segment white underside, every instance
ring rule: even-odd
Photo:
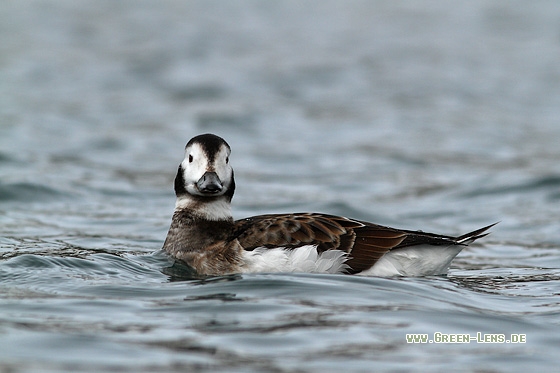
[[[245,263],[242,269],[243,273],[272,272],[294,272],[343,274],[348,267],[345,263],[348,258],[347,253],[337,250],[328,250],[318,255],[315,245],[307,245],[296,249],[274,248],[258,248],[252,251],[246,251],[243,258]],[[446,247],[442,246],[435,246],[422,245],[398,249],[386,253],[373,267],[357,274],[357,275],[386,277],[395,276],[425,276],[446,274],[450,264],[457,254],[462,250],[463,246],[459,245]]]
[[[266,248],[258,248],[254,250],[244,252],[244,258],[245,264],[241,271],[246,273],[263,272],[296,272],[319,273],[342,273],[348,266],[344,263],[347,259],[347,254],[338,250],[331,250],[318,254],[315,245],[307,245],[295,249],[275,248],[270,249]]]
[[[379,259],[372,268],[359,273],[357,275],[386,277],[395,276],[419,276],[442,275],[447,273],[450,263],[460,252],[464,246],[459,245],[443,246],[419,245],[392,250]]]

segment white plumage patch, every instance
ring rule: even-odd
[[[175,210],[181,210],[188,209],[195,215],[204,219],[212,221],[221,220],[227,220],[231,218],[231,206],[228,200],[221,199],[209,200],[203,204],[192,200],[189,195],[186,195],[177,197],[175,208]]]
[[[330,273],[332,274],[341,273],[349,267],[345,263],[348,258],[348,254],[339,250],[328,250],[319,254],[315,245],[307,245],[294,249],[276,248],[270,249],[262,247],[251,251],[245,251],[243,255],[244,265],[241,271],[245,273],[270,272]],[[422,246],[407,247],[390,251],[377,261],[373,267],[357,274],[359,275],[387,277],[394,276],[425,276],[446,274],[450,263],[464,246],[456,245],[447,247],[443,246]]]
[[[241,270],[245,273],[260,272],[295,272],[318,273],[340,273],[349,267],[345,263],[348,258],[345,252],[338,250],[329,250],[319,254],[315,245],[307,245],[295,249],[275,248],[270,249],[262,247],[251,251],[244,251],[243,258],[245,264]]]
[[[358,275],[387,277],[392,276],[420,276],[441,275],[446,274],[452,260],[457,256],[464,246],[460,245],[442,246],[419,245],[391,250],[384,255],[376,262],[372,268],[358,273]]]

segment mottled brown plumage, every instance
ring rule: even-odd
[[[321,252],[334,249],[343,251],[349,254],[349,260],[345,262],[349,266],[348,273],[354,274],[370,268],[386,253],[391,250],[417,245],[463,245],[462,240],[474,240],[484,236],[483,232],[490,228],[493,224],[458,237],[439,235],[417,231],[401,230],[338,216],[316,213],[295,213],[293,214],[273,214],[256,216],[236,221],[233,230],[233,234],[228,240],[237,240],[240,246],[249,251],[261,247],[283,247],[291,249],[307,245],[317,245],[317,250]]]

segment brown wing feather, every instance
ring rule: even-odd
[[[252,250],[258,247],[275,247],[277,246],[291,248],[297,247],[308,244],[314,244],[331,243],[339,241],[341,235],[347,233],[344,227],[325,216],[318,214],[279,214],[277,215],[262,215],[240,220],[235,223],[236,225],[232,239],[235,237],[246,250]]]
[[[250,251],[260,247],[284,247],[289,249],[311,244],[316,245],[319,252],[336,249],[348,253],[348,273],[353,274],[369,269],[386,253],[391,250],[409,246],[428,244],[433,245],[459,245],[468,239],[473,240],[483,236],[483,232],[492,226],[483,228],[459,237],[445,236],[417,231],[400,230],[342,217],[313,213],[299,213],[295,214],[274,214],[257,216],[236,221],[234,231],[230,240],[236,239],[244,249]]]
[[[321,214],[302,213],[300,214],[278,214],[257,216],[237,221],[236,226],[232,239],[237,239],[245,250],[253,250],[258,247],[279,247],[294,248],[310,244],[316,244],[319,252],[336,249],[349,253],[349,259],[347,263],[350,267],[349,272],[356,273],[371,267],[383,254],[400,244],[406,236],[403,232],[388,228],[341,217]]]
[[[349,267],[348,272],[354,274],[370,268],[388,251],[396,247],[406,238],[406,234],[400,231],[381,226],[373,225],[368,224],[355,229],[356,239],[354,245],[349,251],[349,259],[346,263]]]

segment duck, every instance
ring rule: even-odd
[[[186,143],[184,160],[180,163],[174,182],[176,201],[171,223],[162,250],[175,260],[187,265],[198,275],[211,276],[250,273],[269,273],[292,272],[357,275],[386,277],[446,275],[451,262],[467,245],[489,234],[488,230],[497,223],[489,225],[459,236],[452,236],[393,228],[346,217],[320,213],[285,213],[260,215],[234,220],[231,211],[231,203],[235,189],[234,171],[230,163],[231,148],[223,138],[213,134],[200,134]]]

